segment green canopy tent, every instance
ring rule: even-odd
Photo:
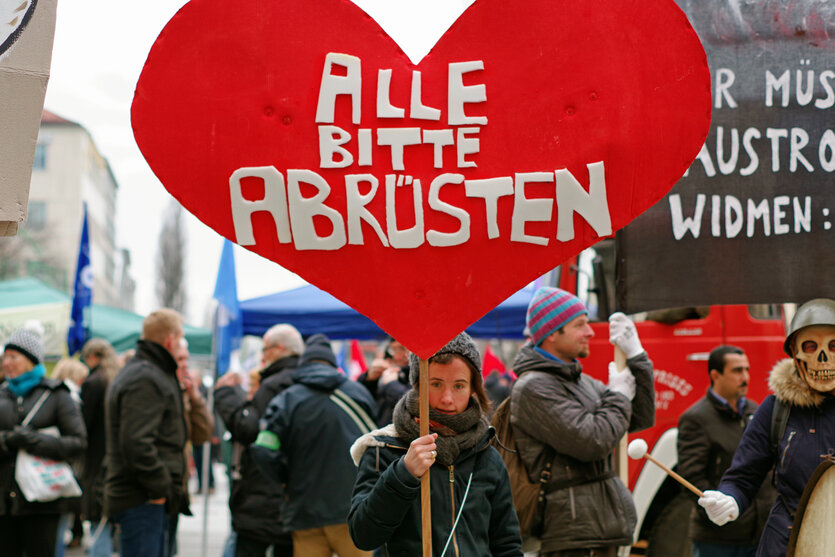
[[[94,304],[92,308],[92,327],[91,336],[102,337],[109,341],[118,353],[134,347],[140,335],[141,331],[143,316],[124,310],[102,305]],[[210,355],[212,350],[212,334],[210,329],[199,328],[188,325],[184,325],[185,336],[189,344],[189,350],[191,354]]]
[[[37,320],[43,325],[45,351],[48,358],[58,358],[66,354],[66,337],[69,321],[71,298],[66,293],[56,290],[35,278],[20,278],[0,282],[0,343],[4,343],[10,334],[30,320]],[[133,347],[141,334],[143,316],[128,311],[94,303],[91,309],[91,326],[90,337],[100,337],[109,341],[118,353]],[[184,325],[185,333],[191,354],[209,356],[212,350],[212,331],[208,329]]]
[[[29,278],[0,281],[0,343],[4,344],[10,335],[16,330],[21,328],[29,321],[36,320],[44,327],[43,339],[46,358],[58,358],[66,353],[66,340],[67,330],[70,320],[70,299],[68,295],[52,288],[38,280]]]

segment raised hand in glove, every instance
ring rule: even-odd
[[[9,447],[21,448],[26,449],[38,443],[39,441],[39,436],[34,430],[27,426],[16,425],[12,431],[7,434],[5,441],[6,445]]]
[[[610,342],[622,350],[628,359],[641,354],[644,350],[640,342],[636,328],[633,322],[621,312],[616,312],[610,316],[609,320],[610,326]]]
[[[636,385],[634,376],[629,368],[618,371],[614,362],[609,362],[609,381],[608,388],[612,391],[620,393],[627,397],[630,401],[634,398],[636,391]]]
[[[734,498],[719,491],[711,490],[703,491],[703,497],[699,498],[698,504],[704,508],[710,520],[719,526],[726,524],[727,522],[735,520],[739,515],[739,510],[738,505]]]

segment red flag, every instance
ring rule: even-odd
[[[494,369],[500,374],[504,374],[506,370],[504,363],[498,358],[492,350],[489,344],[485,348],[482,365],[483,365],[483,377],[487,378]]]
[[[349,376],[352,380],[356,380],[358,376],[365,372],[368,368],[364,354],[361,349],[359,343],[355,338],[351,342],[351,352],[350,354],[351,360],[349,368],[350,370]]]

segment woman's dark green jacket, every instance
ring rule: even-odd
[[[482,441],[460,455],[453,466],[447,467],[437,463],[430,468],[431,498],[432,545],[434,556],[441,556],[463,501],[464,510],[444,556],[482,557],[487,556],[522,556],[518,521],[514,509],[507,471],[499,454],[489,443],[494,431],[491,427]],[[403,462],[408,446],[407,442],[397,437],[393,425],[361,437],[350,450],[359,469],[353,492],[348,524],[352,538],[358,548],[369,551],[382,546],[384,555],[395,556],[422,555],[420,480],[411,475]],[[469,491],[464,502],[465,491],[472,473]]]

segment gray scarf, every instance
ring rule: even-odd
[[[471,397],[467,408],[459,414],[453,415],[445,414],[429,408],[430,433],[438,433],[438,437],[435,442],[437,447],[437,461],[444,466],[449,466],[453,464],[461,452],[473,447],[485,434],[489,426],[487,419],[475,398]],[[393,415],[393,421],[398,433],[398,437],[410,443],[420,435],[419,414],[419,396],[417,391],[413,388],[397,402]]]

